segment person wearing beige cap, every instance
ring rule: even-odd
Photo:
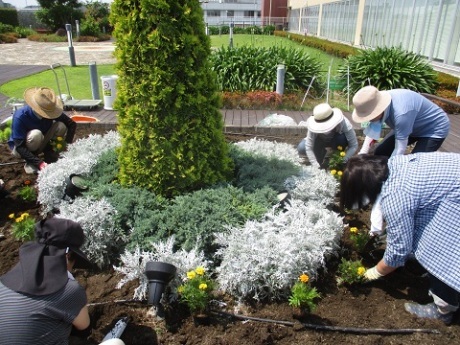
[[[323,103],[317,105],[313,110],[313,115],[307,121],[307,126],[308,130],[306,138],[301,141],[297,148],[300,155],[306,155],[311,165],[315,167],[322,167],[323,162],[326,155],[326,148],[330,147],[336,149],[338,146],[347,147],[346,154],[344,158],[344,163],[346,163],[350,157],[354,155],[358,147],[357,138],[352,125],[338,108],[332,108],[328,103]]]
[[[353,104],[355,108],[352,114],[352,119],[357,123],[369,122],[369,126],[365,130],[366,137],[360,153],[368,153],[372,142],[380,139],[380,134],[383,122],[392,130],[374,150],[375,155],[393,156],[405,153],[407,146],[415,143],[412,153],[437,151],[447,136],[450,128],[449,120],[446,113],[438,106],[417,92],[405,89],[396,89],[385,91],[379,91],[375,86],[366,86],[359,90],[353,98]]]
[[[59,137],[65,137],[66,143],[72,143],[76,128],[76,123],[63,112],[63,106],[62,102],[52,89],[45,87],[34,88],[27,89],[24,93],[24,99],[27,105],[15,111],[12,121],[12,133],[9,139],[8,143],[13,155],[18,157],[22,157],[25,161],[24,171],[31,174],[35,173],[44,168],[47,164],[56,160],[56,154],[53,150],[50,144],[50,140]],[[44,154],[43,159],[38,156],[42,153]]]

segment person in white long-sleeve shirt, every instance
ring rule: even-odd
[[[308,130],[306,138],[301,141],[297,148],[300,155],[306,155],[311,165],[318,168],[322,167],[323,162],[326,155],[326,148],[329,147],[335,149],[339,146],[346,148],[346,153],[344,157],[344,164],[356,153],[358,147],[358,143],[355,132],[351,123],[338,108],[332,108],[328,103],[323,103],[316,106],[313,111],[313,115],[307,120],[307,126]]]
[[[407,146],[416,143],[411,153],[428,152],[438,151],[448,134],[450,126],[449,118],[443,110],[425,97],[416,92],[405,89],[396,89],[385,91],[379,91],[375,86],[366,86],[359,90],[353,98],[354,109],[352,116],[353,122],[360,123],[369,121],[369,126],[363,131],[366,136],[359,154],[367,154],[374,143],[379,140],[383,123],[387,125],[391,130],[375,148],[374,155],[391,156],[402,155],[406,152]],[[371,235],[381,235],[384,231],[384,221],[381,213],[380,198],[379,196],[373,205],[371,215]]]

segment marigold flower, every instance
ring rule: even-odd
[[[343,172],[341,171],[337,171],[337,175],[340,176],[342,176]]]
[[[191,271],[187,272],[187,275],[188,279],[192,279],[196,277],[196,272],[194,271]]]
[[[343,157],[347,154],[343,151],[341,153],[340,151],[340,156]]]
[[[202,290],[206,290],[207,288],[207,284],[206,283],[202,283],[199,285],[199,289]]]
[[[205,271],[206,270],[202,267],[200,266],[195,269],[196,274],[200,275],[200,276],[204,275]]]
[[[358,268],[357,273],[360,277],[361,276],[365,273],[366,269],[365,268],[361,266],[361,267]]]
[[[22,216],[15,219],[16,224],[17,223],[19,223],[23,220]]]
[[[307,283],[309,280],[309,276],[307,274],[303,274],[299,276],[299,280],[304,283]]]
[[[25,180],[24,183],[24,185],[30,185],[31,183],[31,181],[29,180]]]
[[[333,175],[334,175],[338,172],[334,169],[329,172]]]
[[[184,290],[184,285],[183,287],[182,285],[178,287],[177,290],[177,291],[179,294],[183,292]]]
[[[63,137],[59,136],[55,139],[58,141],[63,141]]]
[[[357,233],[358,232],[358,228],[356,227],[351,227],[350,230],[351,233]]]
[[[61,148],[62,150],[62,145],[58,143],[56,146],[56,148],[60,150]]]
[[[340,151],[344,150],[343,149],[343,147],[339,145],[338,147],[337,145],[337,149]]]
[[[11,219],[12,219],[16,216],[14,215],[16,214],[13,213],[9,214],[8,218]]]

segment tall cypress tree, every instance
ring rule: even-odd
[[[210,53],[210,39],[205,33],[203,13],[198,0],[115,0],[111,8],[111,19],[116,40],[116,70],[119,76],[117,87],[118,128],[121,138],[121,147],[118,153],[120,166],[119,178],[123,185],[136,185],[167,197],[198,189],[226,179],[233,168],[223,133],[223,120],[219,110],[221,101],[217,88],[214,75],[210,68],[208,57]]]

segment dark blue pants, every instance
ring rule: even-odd
[[[409,137],[408,146],[416,142],[416,144],[411,153],[424,152],[434,152],[438,150],[441,146],[445,139],[446,138],[431,138],[413,137]],[[381,155],[390,157],[395,147],[395,135],[390,135],[383,140],[376,148],[373,155]]]
[[[430,287],[431,292],[449,304],[453,306],[459,306],[460,298],[459,296],[460,294],[459,292],[447,285],[429,273]]]
[[[348,145],[348,142],[344,133],[336,133],[332,139],[333,140],[325,141],[318,137],[317,137],[314,143],[313,149],[316,159],[321,166],[324,160],[324,159],[327,152],[326,148],[329,147],[335,149],[339,146],[341,146],[345,149]],[[305,144],[305,138],[299,144],[297,148],[299,154],[306,155]]]

